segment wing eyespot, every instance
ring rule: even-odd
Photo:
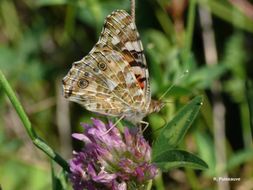
[[[99,71],[99,69],[97,68],[93,68],[93,71],[96,73],[100,72]]]
[[[85,79],[81,78],[81,80],[80,78],[77,84],[79,88],[84,89],[88,87],[89,83],[89,81]]]
[[[107,69],[107,65],[106,64],[102,62],[103,63],[99,62],[97,65],[100,70],[105,71]]]
[[[84,76],[87,77],[89,77],[89,73],[88,72],[84,72]]]

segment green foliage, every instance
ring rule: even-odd
[[[235,154],[233,155],[232,155],[227,164],[227,170],[230,171],[234,170],[237,167],[244,163],[246,163],[252,161],[253,157],[253,152],[251,148],[249,149],[245,149],[241,151],[233,153]]]
[[[253,180],[252,175],[246,168],[252,168],[253,91],[252,74],[252,46],[253,20],[244,8],[227,0],[200,0],[180,1],[155,0],[151,1],[138,0],[136,10],[136,22],[144,48],[150,73],[152,95],[159,98],[168,88],[172,87],[163,99],[167,103],[163,111],[151,115],[147,118],[150,124],[147,132],[149,141],[157,140],[153,143],[153,161],[166,172],[153,184],[158,190],[165,189],[181,189],[186,187],[190,189],[215,189],[216,186],[212,179],[220,174],[218,170],[217,156],[218,152],[215,148],[217,142],[214,131],[214,104],[216,100],[213,91],[215,80],[220,83],[219,93],[226,112],[224,120],[225,139],[217,139],[225,142],[227,157],[222,167],[229,177],[241,177],[240,183],[229,183],[231,189],[243,187],[239,186]],[[29,130],[30,122],[40,136],[52,147],[59,152],[65,149],[61,143],[68,138],[61,137],[67,130],[58,124],[58,116],[60,78],[70,69],[72,63],[80,59],[87,54],[96,42],[101,31],[105,17],[115,9],[131,10],[129,0],[39,0],[35,1],[27,0],[16,1],[10,0],[1,0],[0,5],[0,69],[4,74],[24,108],[23,110],[15,103],[18,113]],[[65,179],[65,173],[51,172],[47,157],[41,155],[28,145],[30,143],[19,119],[9,101],[5,99],[6,86],[0,85],[0,185],[4,190],[41,189],[70,189]],[[211,66],[206,63],[205,58],[202,35],[206,28],[199,25],[199,9],[203,7],[210,11],[213,24],[207,29],[213,29],[218,57],[217,64]],[[78,131],[79,121],[88,122],[92,114],[71,103],[70,110],[72,131]],[[54,151],[38,139],[34,143],[51,155],[52,160],[55,156]],[[189,167],[203,169],[207,167],[205,163],[210,167],[206,170],[197,172],[187,169],[173,169],[177,167]],[[174,171],[179,172],[183,176],[185,187],[180,186],[183,182],[175,177]],[[173,179],[169,183],[165,180],[168,176]],[[33,132],[28,134],[33,138],[37,137]],[[185,70],[189,70],[189,74],[184,76]],[[204,100],[200,99],[199,94],[203,94]],[[64,158],[69,159],[70,151]],[[203,106],[197,104],[203,101]],[[29,120],[23,114],[27,113]]]
[[[164,171],[168,170],[175,167],[190,167],[198,169],[207,169],[207,164],[203,161],[197,157],[192,154],[185,151],[179,150],[174,149],[179,145],[193,121],[196,117],[199,111],[200,107],[202,103],[202,97],[196,97],[189,103],[180,110],[177,115],[173,117],[172,121],[169,122],[166,127],[161,130],[160,133],[152,147],[152,160],[158,167]]]
[[[212,1],[208,0],[198,0],[198,2],[202,5],[209,7],[212,13],[222,19],[234,25],[239,28],[243,29],[250,32],[253,32],[253,24],[252,19],[251,19],[240,11],[236,6],[231,6],[227,1],[213,0]]]
[[[244,64],[246,60],[246,53],[243,48],[244,36],[240,33],[235,33],[235,34],[231,36],[229,40],[227,41],[224,56],[222,61],[224,66],[228,68],[227,69],[232,75],[231,79],[229,81],[225,81],[224,85],[225,89],[235,101],[241,101],[245,98],[243,93],[239,93],[244,89],[245,82],[244,82],[246,75],[245,65]]]
[[[215,156],[213,153],[214,151],[214,146],[213,142],[211,138],[207,133],[201,132],[195,132],[194,138],[195,136],[197,147],[198,145],[198,151],[200,156],[207,164],[209,168],[209,169],[207,172],[209,176],[215,175],[215,163],[216,165]]]
[[[207,169],[208,167],[206,163],[204,161],[193,154],[190,153],[182,150],[177,150],[173,149],[175,150],[169,150],[165,151],[159,155],[154,159],[154,163],[163,171],[166,172],[172,169],[172,168],[183,167],[187,167],[197,169]]]
[[[47,174],[51,171],[43,169],[40,165],[39,167],[34,164],[27,164],[18,160],[14,158],[8,159],[7,160],[8,156],[1,155],[1,184],[2,188],[7,190],[20,189],[29,189],[29,187],[33,187],[35,189],[50,189],[50,184],[51,182],[50,175]]]
[[[59,174],[56,174],[55,170],[54,163],[55,162],[51,161],[51,167],[52,183],[52,190],[66,190],[70,189],[70,184],[69,186],[68,181],[67,176],[68,178],[67,174],[68,175],[63,169]]]
[[[173,118],[167,125],[167,126],[162,129],[154,144],[153,145],[153,150],[152,154],[153,160],[156,160],[156,157],[163,153],[163,151],[166,151],[174,148],[179,145],[179,144],[182,140],[188,129],[197,115],[202,103],[202,98],[198,96],[180,110],[177,115],[173,117]]]

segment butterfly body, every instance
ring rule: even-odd
[[[162,101],[151,100],[150,88],[148,71],[145,57],[143,51],[142,43],[139,39],[139,35],[135,25],[130,15],[126,12],[122,10],[115,11],[106,18],[103,30],[97,43],[89,53],[81,60],[73,63],[72,67],[62,81],[63,85],[64,93],[65,98],[83,105],[87,110],[109,116],[120,117],[122,116],[133,123],[138,123],[147,115],[153,112],[159,111],[164,105]]]

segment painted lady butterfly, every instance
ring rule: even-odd
[[[100,38],[89,54],[79,61],[73,63],[72,67],[68,73],[63,79],[64,96],[68,99],[84,106],[87,110],[108,116],[121,117],[135,124],[141,122],[145,116],[153,112],[158,112],[164,105],[163,101],[151,100],[150,86],[149,81],[149,75],[141,41],[140,41],[138,32],[131,16],[125,10],[117,10],[112,13],[106,18]]]

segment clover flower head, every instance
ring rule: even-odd
[[[106,189],[111,190],[120,190],[143,189],[148,182],[155,177],[157,173],[157,168],[151,163],[151,149],[149,145],[142,135],[135,130],[131,130],[126,127],[125,126],[123,134],[115,127],[111,129],[113,123],[106,124],[97,119],[93,119],[93,125],[83,124],[84,129],[84,133],[80,134],[73,134],[73,137],[84,142],[85,146],[82,151],[73,153],[73,157],[70,161],[70,179],[75,190],[81,190],[85,189],[92,190]]]

